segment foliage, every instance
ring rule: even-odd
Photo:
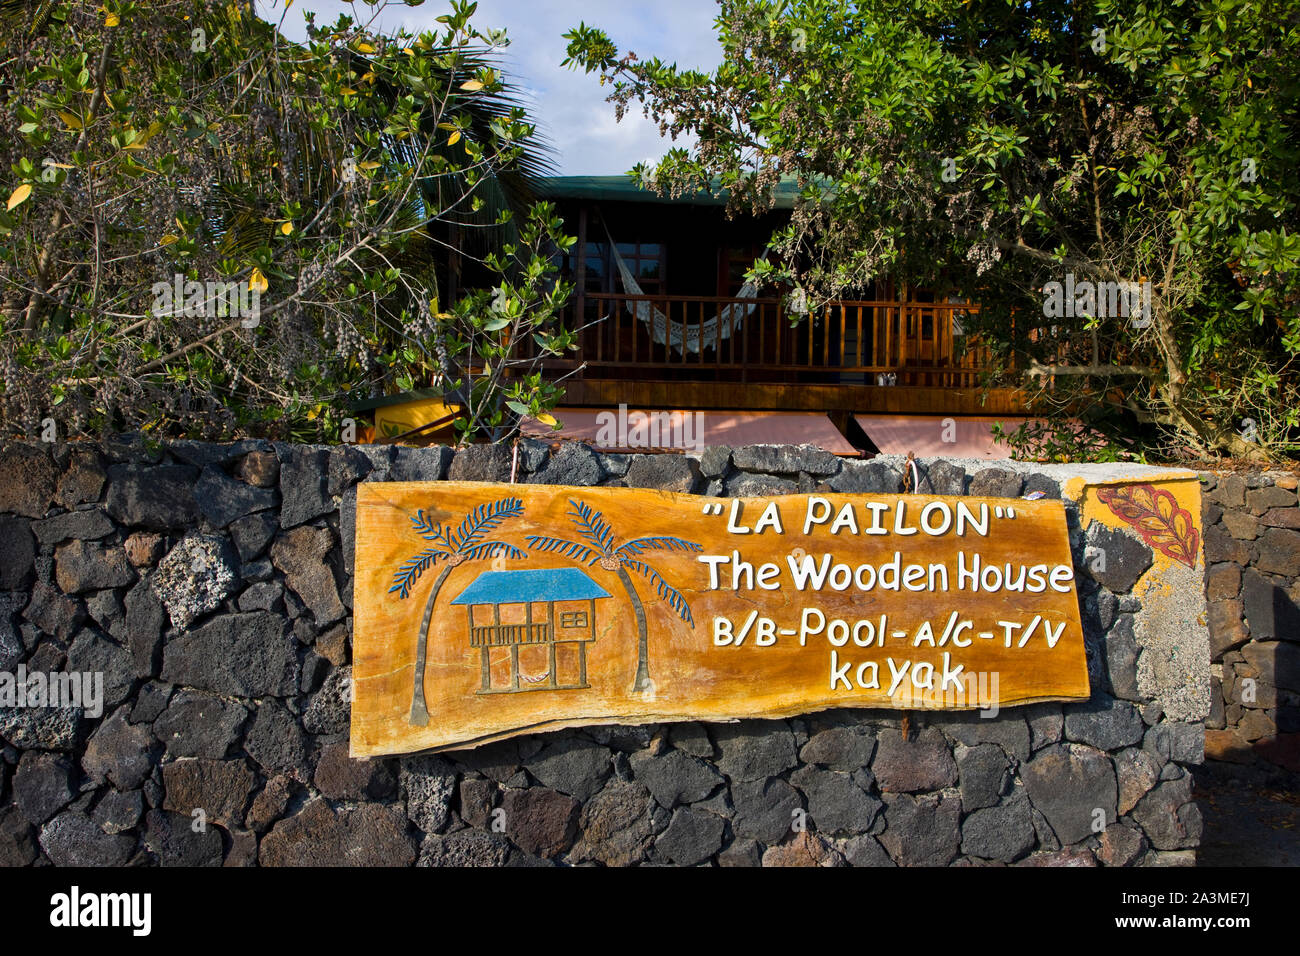
[[[1002,350],[1007,382],[1029,367],[1044,405],[1082,418],[1112,435],[1128,431],[1154,451],[1279,452],[1295,440],[1300,422],[1300,237],[1297,233],[1300,11],[1291,0],[792,0],[721,0],[717,28],[725,60],[709,74],[619,52],[607,35],[583,23],[569,33],[568,64],[599,74],[620,117],[635,102],[672,137],[693,133],[698,142],[632,172],[664,193],[727,189],[732,211],[771,209],[774,186],[788,177],[801,189],[793,216],[773,239],[782,264],[756,267],[754,275],[826,300],[885,274],[978,299],[981,316],[966,329]],[[1080,315],[1047,317],[1044,289],[1069,275],[1078,281],[1151,283],[1149,312],[1078,302]]]
[[[443,386],[466,397],[460,431],[466,441],[489,425],[510,428],[515,405],[540,413],[558,398],[517,346],[526,340],[529,356],[570,346],[553,320],[568,291],[552,277],[551,254],[569,243],[549,206],[530,207],[528,183],[547,168],[545,152],[495,62],[503,32],[482,33],[470,23],[476,5],[456,1],[436,32],[383,34],[373,24],[388,2],[368,4],[373,18],[318,27],[310,16],[307,42],[291,43],[246,0],[106,0],[102,3],[0,0],[0,164],[9,182],[0,188],[0,426],[32,434],[45,418],[56,418],[61,436],[133,427],[155,437],[264,434],[301,439],[334,438],[348,402],[408,387]],[[481,293],[442,307],[454,251],[498,274],[504,311],[492,309]]]
[[[523,500],[516,498],[505,498],[489,504],[481,504],[463,518],[458,529],[453,531],[450,525],[444,526],[426,515],[422,508],[411,519],[415,532],[426,541],[433,542],[433,546],[416,554],[403,563],[395,574],[389,593],[397,593],[401,599],[406,599],[424,572],[441,560],[449,561],[456,557],[466,560],[492,559],[500,555],[513,559],[527,558],[526,554],[509,542],[481,540],[484,535],[495,530],[505,519],[523,515]]]
[[[531,548],[544,553],[558,553],[591,567],[598,562],[609,570],[631,569],[649,580],[658,594],[683,621],[694,626],[693,618],[688,602],[680,592],[666,583],[655,568],[638,558],[646,551],[663,551],[700,552],[703,548],[697,543],[670,536],[652,536],[628,540],[621,545],[615,546],[616,539],[603,514],[584,502],[570,499],[569,518],[587,545],[552,536],[528,535],[525,539]]]

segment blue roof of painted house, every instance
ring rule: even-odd
[[[574,567],[559,569],[492,571],[484,572],[450,603],[456,605],[489,605],[598,599],[612,596],[581,570]]]

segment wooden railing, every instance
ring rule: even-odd
[[[666,380],[919,385],[961,387],[975,386],[990,357],[973,336],[956,334],[953,322],[978,314],[979,306],[966,304],[872,301],[834,301],[793,325],[784,300],[588,293],[570,305],[564,322],[579,331],[580,352],[547,365],[572,368],[585,364],[584,375],[594,378],[626,376],[630,371]],[[654,325],[634,316],[630,310],[644,304],[663,315],[667,323],[656,337]],[[729,334],[720,323],[706,324],[723,314],[742,317]]]
[[[549,623],[536,623],[532,624],[499,624],[472,627],[470,637],[470,645],[474,647],[548,643],[553,641],[553,633]]]

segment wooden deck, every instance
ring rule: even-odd
[[[959,335],[960,321],[979,312],[978,305],[965,304],[839,300],[793,325],[783,300],[588,293],[575,299],[564,319],[569,328],[579,329],[580,351],[569,358],[545,363],[551,373],[577,372],[565,381],[567,405],[671,408],[782,410],[914,414],[1019,414],[1025,409],[1025,394],[1017,388],[980,388],[990,357],[974,335]],[[729,334],[713,319],[722,314],[736,315],[750,310]],[[664,316],[658,327],[631,314],[633,307],[648,317],[647,306]]]

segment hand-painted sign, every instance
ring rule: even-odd
[[[788,716],[833,707],[985,709],[1051,699],[1087,699],[1090,690],[1063,505],[1059,501],[911,496],[806,495],[727,500],[644,490],[449,483],[365,483],[358,488],[356,520],[352,753],[358,757],[475,745],[527,732],[577,725]]]

